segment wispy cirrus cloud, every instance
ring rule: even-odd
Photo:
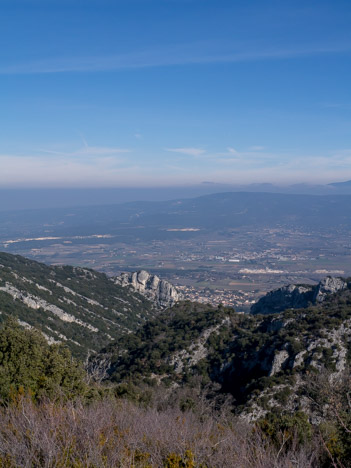
[[[318,170],[328,170],[343,171],[343,175],[347,178],[351,178],[351,149],[344,149],[340,150],[336,150],[332,152],[325,154],[315,156],[311,156],[297,157],[290,161],[290,167],[301,167],[305,165],[306,169],[313,168],[318,168]]]
[[[228,147],[227,150],[229,155],[239,156],[240,154],[236,149],[232,147]]]
[[[292,47],[287,45],[278,47],[269,45],[263,46],[257,43],[225,43],[218,41],[199,41],[199,42],[180,44],[172,44],[108,55],[84,56],[70,56],[44,57],[40,60],[22,61],[0,66],[0,74],[34,74],[80,72],[91,72],[116,71],[120,70],[195,64],[228,63],[269,60],[289,59],[306,56],[347,52],[351,52],[351,43],[345,42],[318,44],[304,44]]]
[[[206,151],[205,150],[201,148],[189,147],[182,147],[178,148],[165,148],[166,151],[171,152],[178,153],[182,154],[197,157],[195,156],[200,156],[206,153]]]
[[[329,181],[351,179],[351,149],[344,149],[327,152],[322,154],[298,154],[291,152],[265,152],[260,150],[254,151],[251,150],[239,152],[233,154],[229,151],[225,153],[218,153],[212,156],[218,170],[218,177],[223,178],[227,177],[225,173],[221,172],[221,167],[225,166],[227,174],[235,174],[240,179],[240,174],[248,180],[259,182],[268,182],[274,180],[282,180],[298,182],[311,182],[316,181],[325,182]]]
[[[291,152],[271,152],[259,150],[253,151],[248,149],[241,151],[228,147],[225,151],[216,153],[199,148],[170,148],[172,152],[189,155],[193,157],[165,158],[161,149],[146,157],[142,152],[138,154],[132,153],[127,159],[117,152],[118,148],[88,146],[70,152],[54,151],[26,154],[0,154],[0,187],[18,186],[23,187],[83,187],[142,186],[155,186],[185,184],[197,184],[204,180],[212,180],[218,183],[237,183],[269,182],[276,181],[293,183],[310,182],[333,182],[339,180],[351,179],[351,149],[342,149],[316,154],[306,154]]]
[[[131,151],[130,149],[122,148],[107,147],[93,146],[84,146],[76,150],[68,152],[57,151],[53,150],[39,149],[40,152],[54,155],[58,156],[69,157],[77,157],[81,156],[86,157],[107,156],[111,156],[121,154],[130,153]]]

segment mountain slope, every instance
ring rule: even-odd
[[[165,378],[180,382],[189,370],[208,353],[203,346],[210,336],[219,330],[228,328],[228,323],[231,315],[235,314],[233,309],[220,307],[216,309],[210,306],[184,301],[163,312],[155,319],[148,322],[136,333],[123,337],[105,348],[97,357],[103,359],[107,356],[111,359],[108,372],[112,381],[119,382],[125,378],[130,378],[136,382],[150,377],[159,381]],[[191,350],[188,356],[192,355],[192,359],[188,360],[187,350]]]
[[[186,385],[194,377],[202,377],[203,381],[220,384],[222,392],[229,393],[234,397],[237,411],[248,419],[255,419],[276,408],[296,410],[301,409],[306,410],[308,403],[304,395],[307,384],[313,375],[325,370],[331,373],[332,378],[338,378],[351,360],[351,283],[347,282],[347,288],[330,295],[322,302],[310,307],[267,315],[248,315],[235,313],[233,309],[217,308],[185,302],[181,303],[161,314],[157,320],[151,320],[135,333],[121,338],[104,349],[95,359],[109,360],[109,379],[116,382],[127,381]]]
[[[322,280],[316,285],[302,285],[290,284],[269,292],[259,300],[259,301],[252,305],[250,312],[253,314],[267,314],[279,312],[289,309],[294,309],[308,307],[309,304],[314,304],[322,302],[332,294],[333,294],[340,290],[347,288],[347,281],[342,278],[328,276]]]
[[[50,342],[61,341],[69,346],[74,355],[84,358],[89,351],[97,351],[111,341],[134,330],[148,319],[154,317],[158,311],[151,302],[139,294],[117,285],[104,274],[89,269],[67,266],[48,266],[25,258],[0,252],[0,320],[2,321],[8,316],[16,316],[24,326],[37,328],[45,334]]]

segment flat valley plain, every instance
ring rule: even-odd
[[[103,206],[45,210],[0,212],[0,250],[25,256],[49,264],[67,264],[88,267],[114,276],[123,271],[147,270],[171,281],[190,299],[215,304],[221,303],[235,307],[239,311],[247,311],[252,303],[267,291],[288,283],[314,283],[329,274],[335,276],[351,276],[351,196],[330,197],[269,194],[230,193],[166,202],[145,202]]]

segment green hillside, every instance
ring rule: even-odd
[[[50,342],[65,342],[74,355],[84,359],[90,351],[97,351],[113,340],[136,329],[148,319],[158,314],[152,303],[140,295],[113,283],[106,275],[90,269],[67,266],[48,266],[25,258],[0,252],[0,321],[9,316],[17,317],[23,326],[36,328],[43,332]]]
[[[185,386],[195,379],[201,379],[204,385],[212,382],[220,386],[220,391],[234,396],[237,413],[245,412],[248,418],[256,418],[273,409],[302,408],[302,396],[311,377],[325,371],[336,377],[346,369],[351,359],[351,293],[349,281],[347,289],[331,295],[323,303],[303,309],[288,310],[278,314],[264,315],[237,314],[232,309],[220,307],[216,309],[208,306],[184,302],[163,313],[155,320],[151,320],[133,334],[122,337],[108,346],[98,355],[97,359],[109,360],[109,379],[115,382],[146,382],[153,385],[162,382],[167,385]]]

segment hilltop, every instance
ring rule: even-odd
[[[305,308],[312,304],[320,303],[327,299],[330,295],[347,288],[348,282],[342,278],[328,276],[322,280],[317,285],[299,284],[300,285],[292,284],[271,291],[260,299],[260,300],[251,306],[250,312],[253,314],[267,314],[279,312],[289,309]]]
[[[351,280],[341,278],[327,278],[315,286],[292,285],[269,293],[253,307],[253,314],[236,313],[233,308],[181,301],[163,310],[142,295],[128,287],[116,284],[116,279],[90,269],[70,266],[49,266],[18,256],[0,253],[0,317],[2,322],[9,316],[15,316],[23,327],[41,330],[49,343],[64,342],[76,356],[84,360],[88,353],[94,353],[90,360],[90,369],[100,369],[106,381],[120,384],[127,382],[137,385],[165,385],[171,388],[191,386],[193,381],[201,379],[202,385],[211,385],[220,393],[231,395],[236,412],[250,419],[257,419],[273,409],[287,407],[294,411],[307,405],[302,395],[311,375],[326,370],[336,377],[342,374],[351,359]],[[141,284],[145,286],[152,277],[144,271]]]

